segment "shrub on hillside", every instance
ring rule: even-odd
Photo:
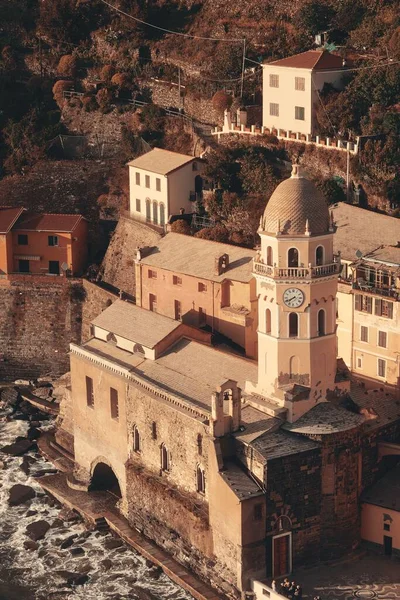
[[[212,99],[212,105],[215,111],[223,113],[226,109],[229,110],[231,106],[233,101],[232,96],[228,95],[225,91],[217,91],[214,95]]]
[[[115,68],[111,65],[104,65],[101,70],[100,73],[100,79],[105,82],[110,82],[115,72]]]
[[[61,77],[74,78],[76,74],[77,64],[76,56],[71,55],[65,55],[60,58],[57,68],[57,72]]]
[[[96,98],[94,95],[86,95],[81,99],[82,105],[83,107],[86,112],[89,112],[96,111],[99,107],[97,103]]]
[[[225,226],[221,224],[216,224],[214,227],[201,229],[196,233],[194,237],[195,237],[207,240],[215,241],[223,243],[229,243],[229,233]]]
[[[54,99],[61,110],[65,101],[64,96],[64,92],[73,89],[73,82],[68,80],[58,80],[54,85],[52,89]]]
[[[190,226],[184,219],[180,219],[175,221],[171,224],[171,231],[175,233],[185,234],[186,235],[190,235],[192,234]]]
[[[99,106],[100,110],[104,113],[108,112],[111,110],[111,106],[113,98],[111,93],[108,89],[104,88],[102,88],[97,92],[96,96],[96,100]]]

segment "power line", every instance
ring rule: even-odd
[[[105,0],[100,0],[105,4],[114,10],[135,21],[142,24],[164,32],[194,39],[207,40],[211,41],[226,42],[239,42],[243,43],[243,38],[218,38],[199,36],[171,30],[163,28],[147,22],[131,15],[119,9],[111,4]]]

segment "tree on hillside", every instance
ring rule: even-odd
[[[295,24],[299,30],[305,30],[310,36],[328,30],[330,27],[335,14],[333,8],[326,4],[322,4],[321,2],[314,0],[302,6],[295,16]]]

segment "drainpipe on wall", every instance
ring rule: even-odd
[[[214,297],[215,299],[214,292],[214,286],[215,282],[213,280],[212,285],[212,293],[213,297],[212,302],[212,333],[214,333],[214,311],[215,313],[214,304]]]

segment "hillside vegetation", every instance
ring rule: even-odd
[[[82,112],[105,114],[112,110],[122,113],[131,109],[125,102],[131,97],[151,103],[152,95],[148,82],[151,77],[184,84],[186,92],[208,100],[219,90],[225,89],[229,95],[239,95],[243,55],[243,39],[246,39],[246,58],[257,63],[282,57],[312,48],[316,32],[328,31],[328,42],[355,64],[343,93],[328,87],[324,89],[318,117],[320,133],[328,135],[339,133],[344,136],[384,134],[380,140],[368,141],[361,163],[352,166],[353,173],[367,178],[394,207],[400,203],[399,175],[396,170],[400,157],[400,14],[398,0],[244,0],[239,3],[228,0],[109,0],[115,9],[161,28],[195,36],[174,35],[135,21],[99,0],[0,0],[0,177],[27,172],[40,160],[48,158],[48,143],[58,135],[70,132],[71,123],[62,119],[61,114],[67,103]],[[172,134],[164,114],[151,104],[141,111],[137,111],[123,128],[121,162],[139,151],[140,137],[150,144],[185,150],[191,147],[188,135],[183,126],[173,128]],[[246,62],[243,102],[251,105],[260,100],[260,68],[253,62]],[[83,94],[70,101],[64,94],[72,89]]]

